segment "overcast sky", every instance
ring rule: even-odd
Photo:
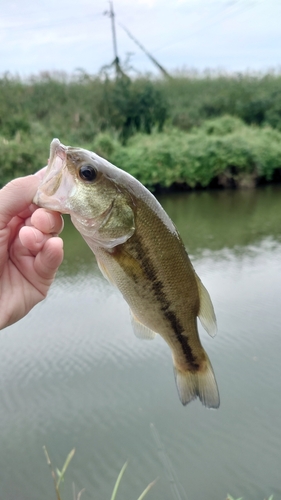
[[[277,70],[281,70],[281,0],[114,0],[118,55],[123,62],[127,54],[131,53],[131,64],[140,72],[157,72],[150,60],[128,36],[119,24],[124,25],[160,63],[169,71],[196,69],[200,71],[207,69],[226,71],[266,71],[273,68]],[[110,18],[103,13],[109,9],[109,2],[104,0],[5,0],[0,0],[0,73],[9,72],[26,76],[46,70],[62,70],[72,74],[79,67],[92,74],[96,74],[103,65],[111,63],[114,59]]]

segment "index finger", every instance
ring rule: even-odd
[[[32,175],[15,179],[10,182],[0,190],[0,230],[6,227],[12,218],[19,214],[29,207],[32,203],[33,198],[35,194],[40,181],[37,176]]]

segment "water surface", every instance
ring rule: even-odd
[[[218,334],[213,340],[200,328],[201,341],[210,356],[220,390],[221,405],[218,411],[205,409],[198,400],[183,408],[179,401],[174,381],[170,351],[160,337],[150,342],[135,338],[131,328],[127,305],[119,294],[101,276],[92,253],[68,221],[63,234],[66,252],[65,260],[47,300],[40,304],[23,320],[0,333],[1,350],[0,379],[0,498],[7,500],[32,500],[55,498],[52,480],[42,449],[45,444],[54,465],[61,468],[68,452],[75,446],[76,453],[67,473],[62,496],[73,499],[72,482],[78,491],[85,487],[82,499],[109,500],[118,473],[125,461],[129,463],[119,491],[119,499],[135,500],[148,483],[158,477],[157,483],[147,497],[153,500],[170,500],[225,499],[228,492],[235,498],[242,496],[246,500],[262,500],[274,493],[274,500],[281,499],[281,370],[280,366],[281,328],[281,188],[269,188],[238,192],[222,191],[178,194],[160,197],[160,201],[179,229],[197,272],[211,294],[218,320]]]

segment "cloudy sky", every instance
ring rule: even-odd
[[[131,65],[140,72],[157,72],[150,60],[128,36],[120,25],[124,25],[158,61],[170,72],[178,70],[202,70],[209,69],[232,72],[237,71],[265,71],[273,68],[277,70],[281,70],[281,0],[114,0],[118,55],[123,62],[129,53]],[[114,59],[110,18],[104,13],[109,10],[109,2],[104,0],[9,0],[0,0],[0,75],[7,71],[25,76],[47,70],[65,71],[72,74],[78,67],[92,74],[96,74],[103,65],[110,64]]]

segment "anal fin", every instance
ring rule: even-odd
[[[197,283],[200,300],[200,307],[198,315],[200,321],[203,327],[211,337],[215,336],[217,332],[217,327],[216,318],[212,302],[209,294],[207,290],[197,275],[195,275]]]

